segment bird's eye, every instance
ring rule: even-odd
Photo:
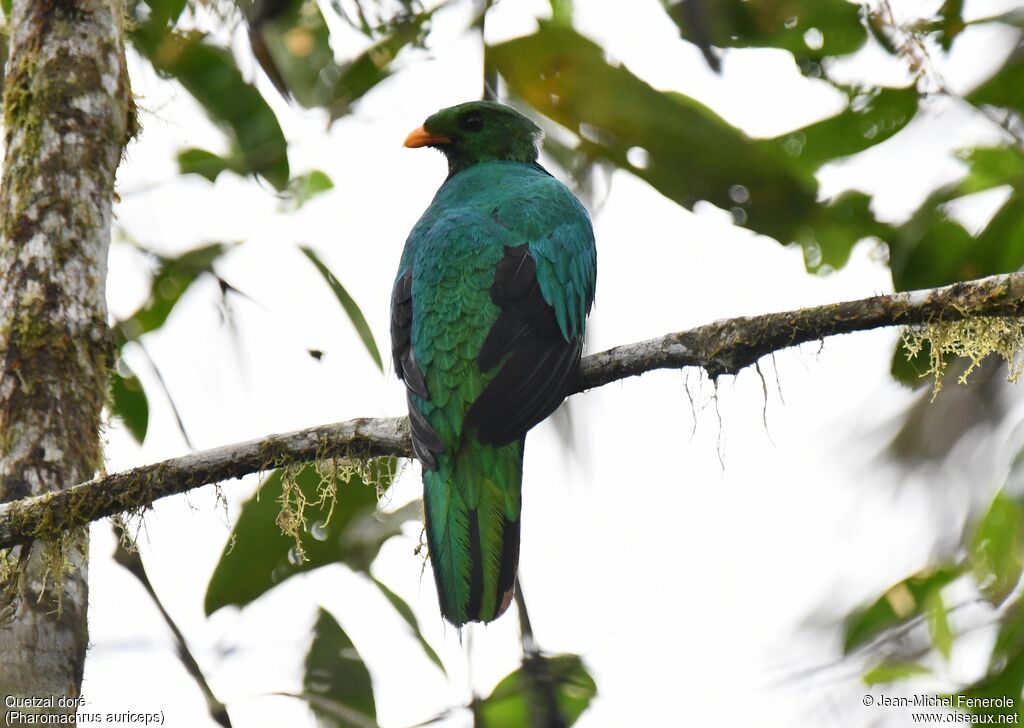
[[[461,130],[468,132],[476,132],[482,129],[483,125],[483,118],[479,112],[471,112],[459,117],[458,124]]]

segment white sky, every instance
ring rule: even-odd
[[[861,708],[864,689],[855,666],[830,667],[839,654],[841,616],[924,565],[941,548],[955,547],[964,514],[1000,483],[991,454],[1006,440],[1002,432],[964,468],[909,481],[879,458],[896,418],[912,399],[887,374],[895,331],[844,336],[781,353],[763,365],[769,392],[752,369],[719,382],[717,408],[711,385],[695,372],[652,373],[571,399],[572,448],[545,422],[530,435],[524,487],[521,576],[539,644],[545,651],[582,653],[601,691],[579,726],[714,724],[803,725],[906,725],[907,716]],[[203,280],[183,300],[164,329],[144,340],[167,382],[197,449],[352,417],[404,414],[404,391],[391,372],[379,375],[331,294],[296,246],[311,244],[360,304],[386,353],[389,291],[404,238],[445,175],[440,155],[401,148],[405,134],[436,109],[479,95],[481,52],[464,4],[440,14],[430,54],[403,56],[405,67],[326,133],[323,115],[287,108],[268,90],[290,141],[293,174],[323,168],[337,187],[295,214],[282,214],[270,193],[251,182],[224,175],[216,184],[177,176],[173,154],[184,145],[220,149],[221,138],[187,95],[133,62],[133,87],[141,97],[144,131],[120,173],[119,225],[134,239],[170,254],[213,240],[245,241],[217,266],[221,275],[259,304],[236,300],[237,346],[218,315],[216,283]],[[158,503],[146,519],[141,549],[151,578],[237,726],[314,725],[303,702],[266,694],[297,689],[316,606],[327,607],[352,637],[374,676],[379,722],[386,728],[411,726],[490,688],[519,663],[516,617],[470,631],[464,648],[438,615],[433,583],[414,552],[418,529],[386,544],[374,573],[413,605],[428,639],[444,657],[452,680],[438,674],[370,583],[338,566],[294,578],[244,610],[226,609],[206,620],[201,597],[230,530],[209,488]],[[594,219],[599,249],[598,293],[587,345],[592,352],[714,320],[855,298],[892,290],[887,268],[872,259],[873,245],[862,244],[842,272],[823,278],[806,275],[800,252],[734,227],[714,208],[690,214],[626,173],[615,173],[607,202]],[[655,87],[689,93],[753,135],[775,135],[839,110],[834,92],[800,76],[788,54],[769,50],[727,53],[722,78],[709,71],[697,51],[681,42],[656,0],[621,3],[577,0],[577,27]],[[212,726],[199,693],[174,656],[170,636],[138,583],[109,559],[113,544],[106,522],[93,526],[90,651],[83,690],[88,711],[165,710],[169,726]],[[832,165],[821,173],[824,196],[855,186],[877,194],[876,210],[890,220],[905,216],[930,189],[963,169],[948,153],[975,140],[999,137],[950,104],[864,158]],[[128,352],[151,397],[150,435],[141,449],[115,426],[109,431],[108,468],[111,472],[186,452],[145,360]],[[1008,52],[1006,32],[979,26],[958,40],[947,79],[967,87]],[[128,245],[115,245],[110,260],[109,301],[115,317],[129,314],[146,294],[142,263]],[[548,3],[539,1],[498,4],[487,22],[492,41],[531,31]],[[951,687],[984,669],[987,631],[958,642],[954,662],[924,688]],[[904,69],[866,48],[842,72],[900,84]],[[418,467],[408,467],[395,495],[396,506],[418,495]],[[226,483],[232,520],[256,482]],[[1014,3],[974,2],[967,12],[981,16]],[[927,12],[939,3],[900,3],[907,13]],[[992,201],[964,213],[981,225]],[[458,711],[444,726],[469,726],[468,713]],[[315,363],[306,348],[328,353]]]

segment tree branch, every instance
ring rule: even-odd
[[[1024,317],[1024,271],[933,289],[886,295],[786,312],[726,319],[685,331],[610,349],[583,359],[573,394],[656,369],[701,366],[712,378],[736,373],[774,351],[834,335],[897,325],[916,325],[978,317]],[[0,505],[0,549],[40,538],[50,538],[64,530],[119,513],[148,507],[158,499],[204,485],[269,469],[333,457],[366,458],[384,456],[412,457],[407,420],[403,417],[352,420],[220,447],[129,470],[42,495]]]

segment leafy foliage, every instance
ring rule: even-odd
[[[1020,497],[1000,492],[991,503],[988,511],[977,525],[970,547],[969,557],[975,579],[983,596],[995,606],[1001,605],[1019,583],[1024,567],[1024,503]]]
[[[731,212],[736,222],[785,243],[798,242],[807,249],[810,268],[843,266],[854,244],[865,237],[885,235],[890,229],[873,218],[868,197],[860,193],[844,194],[825,207],[816,203],[817,184],[813,173],[825,162],[865,150],[891,137],[905,126],[916,113],[918,95],[915,89],[870,90],[841,88],[850,101],[841,114],[770,140],[753,140],[695,100],[675,92],[658,92],[620,65],[609,64],[601,47],[561,24],[542,23],[538,33],[488,48],[488,59],[524,101],[577,134],[579,154],[601,158],[644,179],[663,194],[689,209],[702,199]]]
[[[191,174],[196,174],[213,183],[223,171],[231,171],[241,175],[246,174],[247,170],[244,164],[237,158],[227,158],[204,149],[188,148],[180,151],[177,156],[179,170],[182,175]]]
[[[139,246],[139,250],[157,263],[151,278],[150,292],[145,302],[127,318],[115,323],[113,327],[114,341],[118,351],[119,370],[112,375],[110,408],[113,415],[123,422],[131,435],[140,443],[145,439],[149,421],[148,397],[140,381],[124,361],[123,350],[128,343],[139,340],[146,334],[161,328],[186,292],[203,275],[215,276],[214,263],[234,246],[223,243],[212,243],[171,257],[163,256]]]
[[[767,146],[759,145],[702,104],[678,93],[660,93],[623,67],[609,64],[601,47],[566,26],[543,23],[537,33],[488,48],[488,58],[517,94],[533,107],[577,134],[583,153],[601,157],[637,175],[670,198],[689,208],[704,199],[724,209],[740,208],[751,228],[787,241],[793,238],[796,224],[814,208],[814,183],[790,171],[781,154],[773,154]]]
[[[1024,58],[1015,55],[1010,57],[999,71],[969,94],[967,98],[973,105],[990,105],[1024,114],[1024,95],[1020,92],[1024,83]]]
[[[871,668],[864,674],[863,679],[866,685],[873,685],[890,683],[930,673],[928,668],[918,663],[910,662],[903,663],[883,662]]]
[[[573,725],[597,694],[597,686],[578,655],[559,655],[548,657],[532,654],[525,658],[523,666],[501,680],[491,693],[474,707],[479,724],[491,728],[516,728],[529,725]],[[547,704],[542,697],[535,696],[538,689],[554,693],[554,704]],[[546,717],[537,717],[540,711],[546,711]]]
[[[1015,699],[1013,707],[1004,708],[981,705],[971,711],[983,715],[1007,713],[1020,715],[1024,710],[1018,697],[1024,694],[1024,620],[1021,613],[1022,606],[1018,601],[1001,626],[990,659],[990,665],[987,675],[966,688],[962,694],[972,698],[1002,698],[1011,697]]]
[[[185,252],[173,257],[164,256],[140,247],[157,262],[157,267],[150,282],[150,293],[144,304],[128,317],[117,324],[115,332],[121,340],[134,340],[163,326],[169,316],[186,292],[200,276],[206,274],[215,276],[214,263],[232,248],[232,244],[212,243]]]
[[[419,623],[408,604],[388,587],[374,577],[374,583],[408,625],[428,658],[443,672],[447,672],[438,654],[425,639],[420,628]]]
[[[317,270],[330,287],[339,303],[354,325],[363,343],[379,370],[383,371],[383,362],[369,325],[355,301],[342,285],[336,276],[332,273],[311,248],[304,246],[300,248],[305,256],[313,263]]]
[[[206,36],[197,32],[183,33],[167,32],[147,22],[133,32],[134,45],[147,56],[156,70],[179,81],[196,99],[214,122],[227,134],[231,150],[229,157],[231,169],[243,169],[248,173],[260,175],[279,190],[287,185],[289,174],[286,142],[276,116],[256,89],[244,81],[229,51],[206,42]]]
[[[790,51],[798,61],[820,61],[826,57],[845,55],[858,50],[866,41],[867,31],[859,21],[860,10],[857,5],[841,0],[674,0],[662,0],[669,15],[679,28],[682,36],[699,46],[736,47],[773,47]],[[805,63],[801,63],[801,68],[809,68]]]
[[[330,177],[320,170],[315,170],[292,179],[287,190],[290,203],[289,210],[297,210],[316,197],[325,193],[334,188],[334,184]]]
[[[331,564],[341,563],[356,571],[366,572],[384,541],[398,533],[402,523],[418,514],[415,508],[377,516],[378,488],[386,488],[396,466],[393,460],[371,463],[366,474],[344,468],[331,472],[318,473],[311,465],[292,475],[278,470],[266,478],[255,495],[243,505],[229,541],[208,584],[204,607],[208,615],[227,605],[243,606],[295,575]],[[279,520],[283,505],[293,508],[302,525],[296,538],[282,532]],[[308,516],[302,505],[310,505]]]
[[[122,365],[125,371],[115,371],[111,378],[112,412],[119,418],[136,441],[142,443],[145,439],[149,421],[149,410],[148,399],[138,378],[128,369],[126,365]]]
[[[326,104],[332,121],[352,112],[354,103],[391,75],[391,68],[395,59],[403,49],[420,41],[423,25],[429,16],[424,14],[399,23],[385,36],[381,38],[372,46],[339,67],[339,77],[333,86],[331,95]]]
[[[956,636],[950,625],[942,594],[944,587],[963,575],[970,576],[977,592],[992,605],[1004,609],[986,675],[957,693],[970,698],[1000,698],[1020,696],[1024,690],[1024,606],[1019,589],[1024,561],[1024,510],[1019,489],[1024,473],[1024,455],[1018,454],[1004,487],[995,496],[987,511],[968,536],[969,549],[962,559],[945,564],[929,572],[911,577],[889,589],[878,601],[851,617],[846,624],[845,651],[850,652],[873,640],[895,639],[900,629],[923,616],[927,620],[933,649],[945,659],[949,658]],[[921,663],[882,663],[865,672],[864,681],[870,684],[899,681],[929,671]],[[1018,710],[976,704],[970,710],[980,714],[1002,714]]]
[[[824,163],[861,152],[888,139],[904,128],[913,118],[917,112],[919,97],[916,88],[861,88],[838,86],[847,98],[846,108],[839,114],[808,126],[785,134],[771,141],[778,145],[794,166],[809,174],[816,172]]]
[[[371,678],[368,670],[350,638],[329,612],[321,608],[313,632],[313,641],[305,661],[305,673],[303,682],[307,699],[321,726],[325,728],[364,728],[375,725],[376,711]]]
[[[940,593],[942,588],[960,575],[956,567],[945,567],[912,576],[893,586],[881,597],[867,608],[851,615],[844,626],[843,650],[848,653],[858,648],[887,631],[921,617],[926,610],[933,611],[937,602],[941,602]]]
[[[366,28],[377,40],[371,47],[342,63],[338,63],[331,47],[328,27],[322,14],[315,4],[301,0],[289,0],[273,17],[251,24],[250,35],[257,58],[282,93],[293,96],[304,107],[327,109],[332,120],[348,114],[354,103],[391,74],[391,63],[406,46],[421,42],[425,24],[430,20],[431,12],[424,12],[396,18],[378,33]]]

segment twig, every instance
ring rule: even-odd
[[[116,522],[113,528],[117,542],[113,556],[114,561],[131,573],[140,583],[154,603],[173,635],[178,656],[185,669],[197,684],[204,696],[210,716],[218,724],[224,728],[233,728],[226,707],[216,696],[209,685],[198,663],[189,648],[183,634],[157,595],[147,574],[139,552],[126,548],[123,522]]]
[[[552,673],[548,659],[542,653],[537,646],[522,589],[521,584],[517,579],[514,595],[520,623],[520,638],[523,654],[521,676],[522,691],[526,701],[530,728],[562,728],[568,724],[560,709],[557,692],[558,684],[557,676]]]

